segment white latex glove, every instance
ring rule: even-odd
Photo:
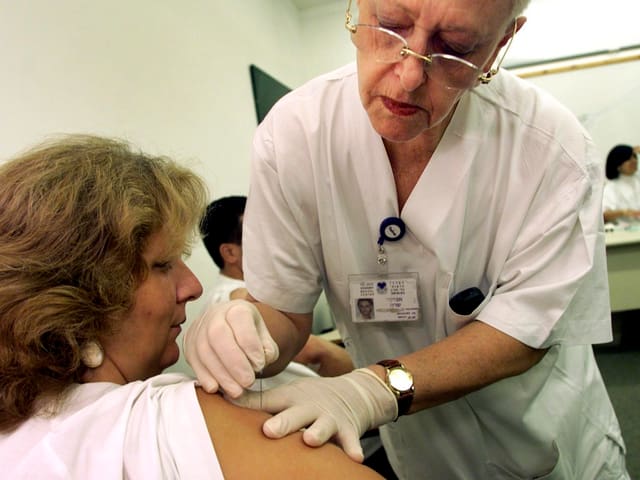
[[[279,355],[278,346],[271,336],[258,310],[252,303],[245,300],[234,300],[223,303],[212,303],[207,306],[202,314],[187,330],[184,337],[184,347],[186,359],[193,369],[203,389],[210,393],[220,389],[233,398],[237,397],[255,381],[255,372],[261,371],[265,366],[276,361]]]
[[[367,431],[394,420],[397,416],[397,402],[395,396],[382,380],[369,369],[361,368],[338,377],[316,377],[306,378],[262,392],[248,392],[233,401],[234,404],[254,409],[260,409],[276,415],[263,424],[263,433],[270,438],[280,438],[290,433],[307,427],[303,435],[304,442],[310,446],[319,446],[332,439],[341,447],[350,458],[361,463],[364,458],[359,438]]]

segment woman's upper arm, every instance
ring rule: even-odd
[[[270,479],[303,478],[307,480],[328,478],[373,479],[383,478],[372,470],[349,459],[343,451],[333,444],[326,444],[321,447],[310,447],[304,444],[300,431],[278,440],[267,438],[262,432],[262,424],[270,415],[264,412],[242,408],[232,404],[219,395],[206,393],[200,388],[196,388],[197,397],[225,479]]]

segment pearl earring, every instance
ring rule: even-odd
[[[104,358],[104,352],[102,347],[99,342],[91,340],[85,344],[81,351],[81,359],[84,365],[90,368],[96,368],[103,364]]]

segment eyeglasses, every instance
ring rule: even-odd
[[[434,81],[442,84],[449,88],[462,90],[473,88],[477,83],[488,84],[497,73],[508,51],[517,30],[517,22],[514,21],[514,31],[496,67],[491,69],[487,72],[482,72],[481,68],[468,61],[450,54],[436,53],[422,55],[409,48],[407,40],[391,30],[378,26],[362,24],[352,24],[350,10],[351,0],[349,1],[346,13],[345,27],[351,34],[352,42],[360,52],[374,55],[377,62],[390,64],[399,62],[411,56],[423,60],[425,73]]]

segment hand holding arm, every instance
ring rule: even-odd
[[[233,402],[239,405],[254,409],[262,409],[276,415],[264,423],[263,431],[267,437],[279,438],[305,427],[303,439],[306,444],[312,446],[319,446],[333,438],[354,461],[362,462],[363,454],[359,438],[367,431],[394,420],[397,416],[397,404],[395,396],[378,376],[368,369],[362,368],[338,377],[326,378],[320,377],[303,379],[263,392],[247,392]]]
[[[384,480],[381,476],[367,467],[353,462],[335,445],[327,444],[319,448],[308,448],[301,439],[302,432],[296,432],[277,441],[265,437],[260,431],[260,426],[268,417],[267,413],[240,408],[224,400],[221,396],[208,394],[197,388],[196,393],[216,455],[226,478],[239,478],[245,480],[257,479],[262,480],[300,478],[345,478],[351,480]],[[251,452],[252,461],[247,462],[247,452]]]

